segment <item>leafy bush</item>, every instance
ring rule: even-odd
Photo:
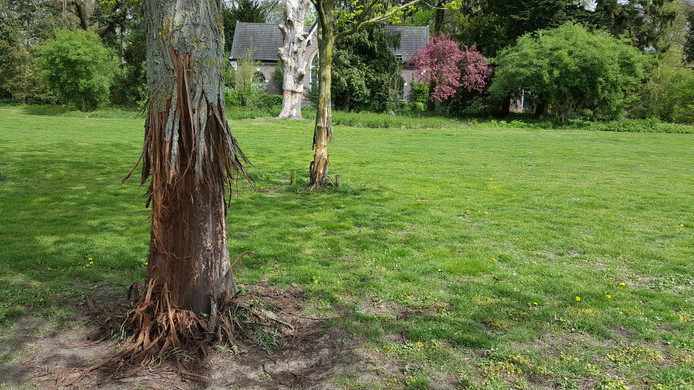
[[[567,23],[555,29],[543,30],[522,36],[514,47],[502,51],[496,59],[498,65],[489,93],[499,101],[521,90],[531,91],[537,98],[538,110],[543,111],[546,106],[559,121],[567,121],[570,113],[587,109],[597,118],[618,118],[627,106],[643,76],[645,67],[652,59],[628,44],[606,34],[588,32],[584,27],[571,23]]]
[[[74,104],[81,109],[93,109],[108,100],[110,88],[118,68],[117,60],[111,51],[103,46],[100,38],[94,33],[81,30],[73,30],[57,29],[55,33],[55,38],[48,40],[38,48],[40,69],[43,77],[50,89],[54,91],[62,101]]]
[[[421,83],[413,82],[411,88],[411,95],[410,102],[426,104],[429,97],[429,85],[425,83]]]
[[[694,123],[694,86],[694,73],[689,69],[662,63],[655,71],[651,81],[641,88],[638,101],[632,106],[629,113],[629,117],[643,119],[656,117],[663,120],[684,123]]]
[[[233,89],[226,88],[224,97],[226,106],[240,106],[240,99],[238,93]]]

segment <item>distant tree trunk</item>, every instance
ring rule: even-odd
[[[445,14],[445,10],[444,6],[445,2],[441,0],[439,0],[435,11],[434,28],[434,35],[440,35],[443,26]]]
[[[87,31],[89,28],[89,16],[87,10],[87,5],[82,3],[81,0],[73,0],[73,4],[76,10],[76,14],[80,21],[80,26],[83,30]]]
[[[548,103],[546,98],[544,94],[540,94],[537,98],[535,111],[533,116],[536,120],[546,115],[548,111]]]
[[[147,75],[149,98],[143,153],[142,182],[151,176],[148,201],[152,206],[152,227],[146,279],[168,286],[172,303],[198,313],[210,313],[211,297],[224,292],[235,293],[235,283],[229,259],[225,213],[225,184],[235,171],[245,175],[240,159],[247,161],[232,135],[225,114],[223,74],[224,42],[221,19],[222,0],[201,1],[179,0],[175,3],[164,0],[144,0],[147,29]]]
[[[127,46],[126,43],[126,32],[125,23],[121,23],[119,27],[120,27],[119,35],[120,37],[120,43],[119,52],[121,64],[121,66],[126,66],[127,62],[125,58],[125,54]]]
[[[284,46],[278,49],[278,56],[282,62],[283,80],[283,100],[282,109],[279,118],[302,119],[301,107],[304,87],[303,82],[306,72],[306,63],[304,56],[306,50],[308,33],[304,29],[304,17],[309,4],[309,0],[285,0],[285,21],[278,26],[283,35]]]
[[[310,165],[310,178],[309,189],[317,190],[328,181],[329,159],[327,148],[328,141],[333,137],[331,103],[331,71],[333,51],[335,38],[333,30],[334,22],[334,17],[333,13],[335,5],[332,1],[327,1],[320,4],[322,8],[318,10],[319,18],[318,42],[319,48],[319,99],[313,138],[314,158]]]

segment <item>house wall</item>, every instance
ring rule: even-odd
[[[257,66],[256,70],[261,72],[265,78],[267,87],[267,94],[282,95],[282,81],[274,79],[272,76],[275,70],[277,63],[264,61]],[[311,89],[311,71],[310,66],[311,62],[318,53],[318,46],[314,38],[307,48],[305,56],[307,74],[303,81],[304,87],[304,95]],[[410,67],[404,67],[402,71],[402,77],[405,83],[403,93],[405,102],[409,102],[411,99],[412,84],[414,80],[414,68]]]

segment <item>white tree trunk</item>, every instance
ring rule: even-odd
[[[308,33],[304,29],[304,17],[309,4],[309,0],[285,0],[285,21],[278,26],[283,35],[283,47],[278,49],[278,56],[282,62],[283,80],[283,100],[282,109],[279,118],[302,119],[301,108],[304,87],[303,82],[306,72],[306,63],[304,56],[306,50]]]

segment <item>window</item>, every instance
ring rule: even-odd
[[[311,58],[310,63],[310,77],[309,82],[312,83],[318,80],[319,57],[319,54],[317,50]]]

